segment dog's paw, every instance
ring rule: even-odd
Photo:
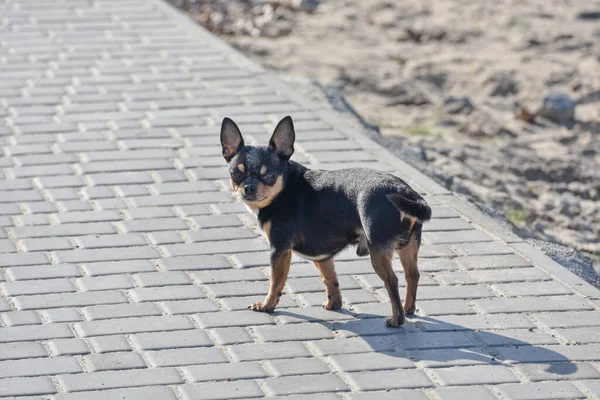
[[[256,302],[249,306],[248,305],[248,309],[259,312],[262,312],[273,313],[275,308],[273,307],[267,307],[264,302]]]
[[[406,315],[414,315],[415,311],[416,311],[416,307],[414,305],[407,307],[405,305],[404,310]]]
[[[386,326],[389,327],[399,327],[403,325],[405,321],[404,317],[402,314],[401,316],[395,317],[391,317],[386,320]]]
[[[332,299],[328,299],[322,303],[322,307],[326,309],[327,310],[337,310],[342,308],[342,299],[340,298],[330,298]]]

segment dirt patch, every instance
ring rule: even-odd
[[[579,250],[600,254],[600,6],[599,0],[552,3],[536,0],[517,3],[508,1],[482,2],[475,0],[443,1],[342,0],[314,1],[173,1],[186,6],[194,17],[262,65],[311,79],[326,88],[339,90],[357,112],[384,135],[393,138],[435,169],[450,189],[470,195],[502,211],[515,226],[534,237],[567,245]]]

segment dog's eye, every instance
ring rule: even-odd
[[[263,180],[268,183],[270,183],[274,181],[275,179],[275,174],[274,174],[270,172],[263,176]]]

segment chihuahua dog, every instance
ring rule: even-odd
[[[256,311],[273,312],[278,303],[288,275],[292,252],[315,263],[326,290],[327,299],[322,306],[329,311],[342,307],[342,297],[333,262],[334,256],[350,245],[356,245],[358,256],[370,256],[373,269],[383,281],[392,305],[392,317],[387,319],[386,325],[392,327],[402,326],[406,315],[415,313],[417,287],[420,274],[416,263],[421,240],[422,224],[431,218],[431,210],[423,198],[401,179],[393,175],[366,168],[356,168],[331,171],[311,170],[289,159],[294,152],[295,132],[291,117],[287,116],[277,124],[268,146],[247,146],[237,125],[229,118],[223,119],[220,135],[223,156],[228,163],[232,187],[246,205],[258,212],[258,220],[270,244],[270,263],[271,267],[270,288],[264,301],[252,304],[249,308]],[[393,252],[399,253],[406,281],[406,294],[403,308],[399,297],[398,280],[392,268]]]

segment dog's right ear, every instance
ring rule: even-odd
[[[232,119],[225,117],[222,122],[220,137],[222,148],[222,155],[228,163],[239,151],[244,145],[244,141],[241,133],[238,127]]]

